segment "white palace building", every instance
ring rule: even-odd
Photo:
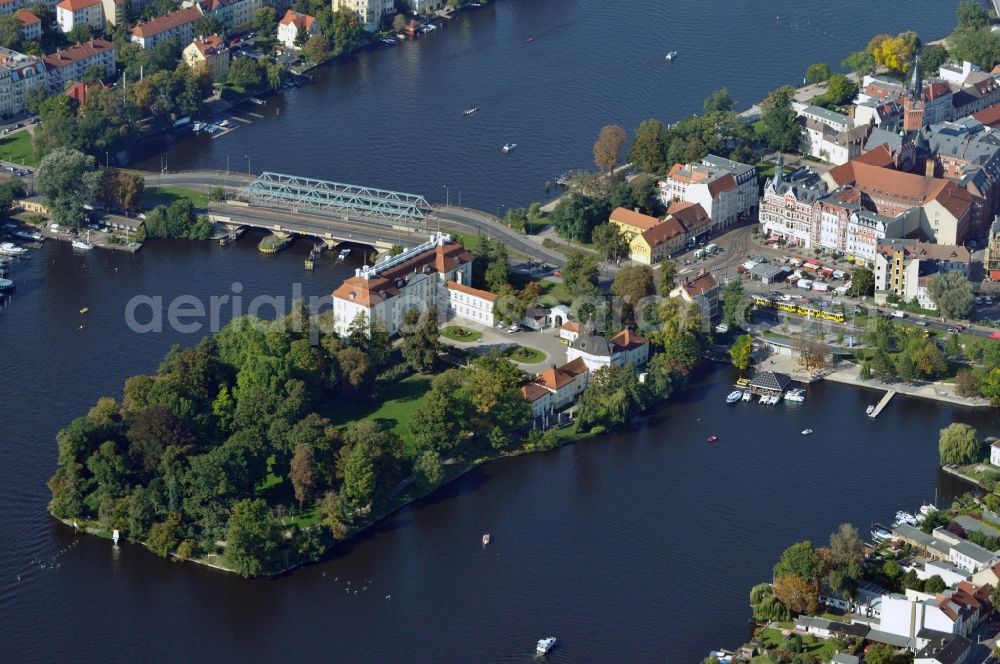
[[[332,293],[335,329],[342,336],[360,312],[364,312],[369,322],[377,318],[383,322],[391,336],[400,332],[405,311],[414,307],[424,310],[430,306],[437,306],[439,315],[467,320],[487,325],[494,325],[494,309],[497,298],[495,294],[471,287],[473,256],[465,247],[452,240],[450,235],[438,233],[431,236],[429,241],[385,259],[373,266],[365,266],[355,270],[355,276],[348,278]]]

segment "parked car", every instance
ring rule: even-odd
[[[949,326],[946,330],[950,333],[957,333],[959,330],[954,326]]]
[[[927,326],[927,322],[923,320],[918,320],[914,322],[916,323],[915,324],[922,327],[926,327]]]
[[[518,327],[520,326],[515,324],[510,326],[507,331],[510,333],[514,333],[519,331],[520,327]]]

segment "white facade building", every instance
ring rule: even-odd
[[[589,370],[593,371],[610,365],[623,366],[630,364],[636,367],[644,365],[649,357],[649,341],[628,329],[623,330],[609,340],[595,333],[592,322],[587,321],[577,338],[572,342],[567,350],[567,359],[571,361],[581,358]]]
[[[665,180],[659,182],[661,202],[668,208],[675,202],[685,202],[701,205],[711,221],[712,232],[735,225],[756,207],[757,199],[756,168],[709,155],[702,163],[674,164]]]
[[[102,70],[104,79],[114,76],[116,69],[115,57],[116,49],[113,43],[102,39],[94,39],[42,57],[48,76],[48,86],[50,93],[59,94],[63,92],[67,82],[82,80],[84,73],[88,67],[95,66]]]
[[[354,11],[358,14],[365,30],[372,32],[378,29],[384,16],[390,13],[394,10],[394,4],[393,0],[333,0],[333,6],[334,10],[344,8]]]
[[[76,26],[88,25],[98,31],[104,28],[104,11],[100,0],[62,0],[56,7],[56,21],[63,33],[68,33]]]

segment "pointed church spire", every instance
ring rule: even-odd
[[[922,92],[922,77],[919,62],[920,59],[919,54],[916,54],[912,68],[912,75],[909,88],[910,95],[914,99],[920,99]]]

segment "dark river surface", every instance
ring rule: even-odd
[[[497,0],[485,8],[464,12],[435,32],[392,48],[382,46],[316,70],[317,83],[273,97],[265,107],[247,105],[239,116],[252,122],[223,137],[196,136],[168,147],[149,146],[139,166],[159,171],[165,158],[168,169],[214,168],[248,172],[272,171],[422,194],[433,202],[447,200],[495,212],[500,205],[521,206],[545,197],[545,183],[571,168],[593,167],[592,146],[603,124],[622,124],[631,134],[641,121],[654,116],[668,123],[701,110],[704,97],[726,85],[742,110],[780,85],[800,83],[808,64],[825,61],[835,67],[849,52],[863,48],[874,33],[915,30],[927,41],[945,36],[954,27],[956,0],[768,0],[762,3],[745,0]],[[519,146],[508,155],[499,150],[509,141]],[[680,53],[674,62],[666,63],[663,56],[672,50]],[[463,118],[463,109],[481,106],[476,115]]]
[[[66,243],[50,242],[13,267],[18,296],[0,315],[0,637],[7,662],[146,661],[528,662],[538,637],[559,636],[554,662],[699,662],[710,647],[739,644],[747,637],[747,593],[753,584],[766,579],[780,550],[800,538],[822,541],[844,520],[862,526],[967,488],[937,471],[937,431],[952,421],[969,422],[984,435],[997,433],[997,414],[897,397],[875,422],[863,415],[877,394],[832,384],[811,387],[805,404],[724,406],[734,376],[726,369],[711,371],[652,417],[648,425],[549,453],[490,464],[396,515],[320,563],[276,580],[246,581],[204,568],[165,561],[131,544],[114,553],[108,540],[81,538],[46,515],[46,481],[55,467],[55,432],[102,396],[119,396],[126,376],[153,371],[172,343],[193,344],[203,333],[135,334],[125,325],[125,306],[133,296],[230,295],[239,281],[245,301],[259,294],[292,296],[297,282],[305,295],[329,293],[351,268],[324,257],[314,273],[302,270],[305,242],[273,258],[259,255],[250,237],[225,250],[211,244],[155,241],[136,256],[103,250],[75,255]],[[797,76],[813,60],[837,61],[876,32],[916,28],[932,38],[948,32],[955,3],[939,1],[694,3],[508,0],[463,16],[430,37],[321,70],[321,80],[276,102],[283,111],[215,141],[199,140],[171,147],[170,167],[217,166],[250,152],[255,166],[425,193],[433,198],[443,182],[462,189],[469,204],[522,203],[540,195],[543,180],[568,167],[587,164],[593,135],[609,120],[631,127],[646,116],[675,117],[699,109],[702,97],[723,84],[745,101]],[[504,160],[496,149],[508,139],[523,145]],[[472,103],[484,110],[463,125],[458,113]],[[661,62],[666,50],[682,52],[672,68]],[[493,545],[480,546],[483,531],[493,534]]]

